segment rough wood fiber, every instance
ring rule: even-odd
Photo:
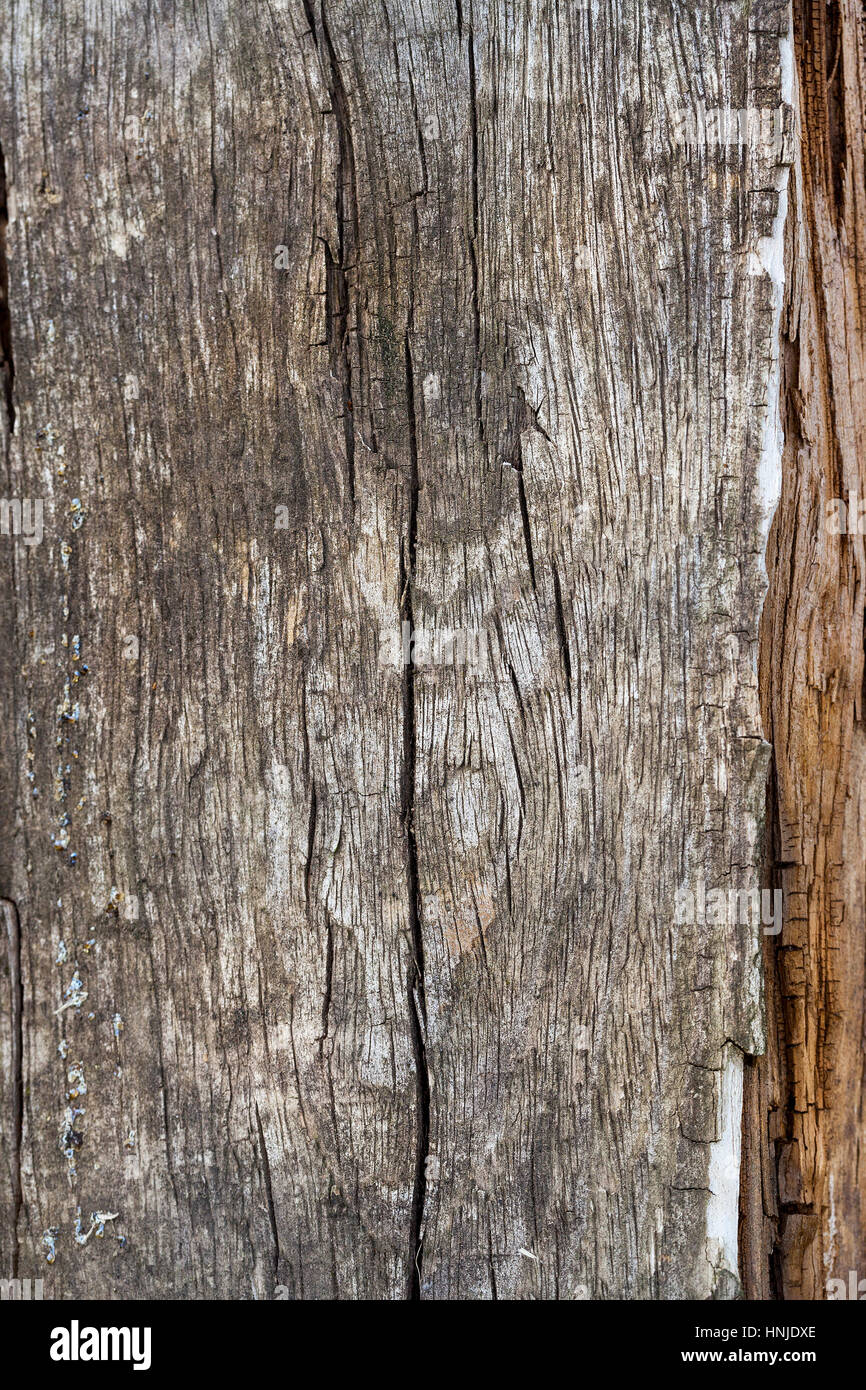
[[[864,880],[866,738],[863,721],[864,539],[858,500],[866,497],[866,52],[862,5],[835,0],[830,4],[795,6],[799,137],[786,251],[788,290],[782,328],[785,453],[782,495],[768,550],[769,588],[762,634],[762,704],[775,751],[773,794],[775,872],[785,899],[785,928],[766,953],[771,1018],[768,1055],[748,1073],[744,1218],[745,1286],[752,1297],[823,1298],[829,1281],[866,1277],[863,1060],[866,1049],[866,910]],[[828,505],[844,500],[853,528],[836,535],[828,524]]]
[[[704,1296],[734,1294],[739,1056],[763,1048],[759,926],[674,926],[676,889],[759,887],[767,757],[757,700],[757,634],[773,457],[766,447],[778,292],[769,268],[788,151],[677,141],[680,113],[702,107],[780,111],[787,6],[774,0],[593,0],[592,4],[410,0],[147,4],[2,2],[2,141],[8,190],[10,409],[5,425],[6,496],[45,498],[45,541],[0,540],[14,604],[6,607],[3,894],[12,904],[6,969],[13,1002],[2,1038],[13,1090],[3,1113],[3,1264],[47,1277],[53,1295],[269,1296],[280,1283],[296,1298]],[[382,658],[402,626],[476,633],[487,663],[393,666]]]

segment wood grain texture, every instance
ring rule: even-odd
[[[166,4],[2,1],[3,98],[14,433],[5,422],[6,496],[45,498],[44,542],[0,541],[12,602],[5,606],[3,895],[17,907],[21,948],[6,953],[10,989],[21,978],[20,1135],[4,1107],[2,1263],[46,1278],[54,1296],[270,1297],[280,1284],[295,1298],[726,1297],[740,1287],[726,1228],[736,1219],[738,1059],[764,1049],[761,925],[674,924],[675,893],[684,885],[749,891],[761,885],[767,761],[758,700],[757,645],[769,496],[761,475],[776,353],[777,289],[767,268],[790,149],[677,140],[681,113],[717,107],[781,112],[787,4],[595,0],[591,7],[540,0],[290,0]],[[470,633],[473,661],[391,660],[404,624],[416,633]],[[0,1038],[15,1090],[15,1027]]]
[[[866,1276],[866,1189],[863,1176],[866,925],[864,866],[866,740],[863,725],[864,541],[858,500],[866,494],[866,53],[862,5],[796,5],[799,138],[787,242],[788,288],[783,324],[784,485],[768,553],[771,584],[764,615],[761,674],[765,726],[776,750],[772,797],[774,871],[785,898],[785,928],[768,952],[769,1050],[749,1075],[753,1106],[744,1212],[747,1290],[755,1297],[823,1298],[831,1281]],[[843,525],[839,534],[834,499],[846,504]]]

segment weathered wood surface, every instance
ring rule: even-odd
[[[10,995],[23,1009],[4,1015],[3,1264],[47,1279],[54,1295],[290,1297],[668,1297],[734,1294],[741,1059],[764,1049],[760,926],[674,925],[676,889],[760,887],[767,756],[757,698],[757,635],[765,584],[763,551],[777,468],[773,423],[779,288],[775,271],[790,147],[678,142],[680,113],[708,107],[788,112],[782,59],[791,18],[785,3],[364,0],[150,6],[3,1],[0,125],[8,191],[9,324],[14,362],[4,495],[46,499],[43,543],[0,538],[12,602],[4,607],[3,895],[17,906],[21,945],[6,952]],[[384,661],[402,627],[475,634],[487,662],[399,665]]]

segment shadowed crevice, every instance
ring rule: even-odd
[[[2,143],[0,143],[0,374],[10,437],[14,433],[16,416],[14,402],[14,384],[15,374],[9,301],[9,285],[7,253],[8,201],[6,166]]]

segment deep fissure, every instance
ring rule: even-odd
[[[426,1048],[426,1007],[424,957],[415,817],[415,787],[417,748],[414,665],[411,659],[403,665],[402,701],[403,749],[401,811],[406,847],[409,929],[412,956],[408,974],[408,1007],[416,1077],[416,1153],[409,1232],[410,1256],[407,1296],[414,1301],[420,1299],[424,1212],[430,1127],[430,1090]],[[418,474],[418,456],[413,365],[410,342],[413,303],[410,292],[409,315],[404,347],[410,464],[407,531],[400,567],[400,603],[401,619],[411,633],[414,628],[413,590],[417,542]]]
[[[14,382],[15,374],[9,301],[9,284],[7,254],[8,197],[6,165],[2,142],[0,142],[0,372],[3,378],[3,391],[10,441],[15,429]]]

